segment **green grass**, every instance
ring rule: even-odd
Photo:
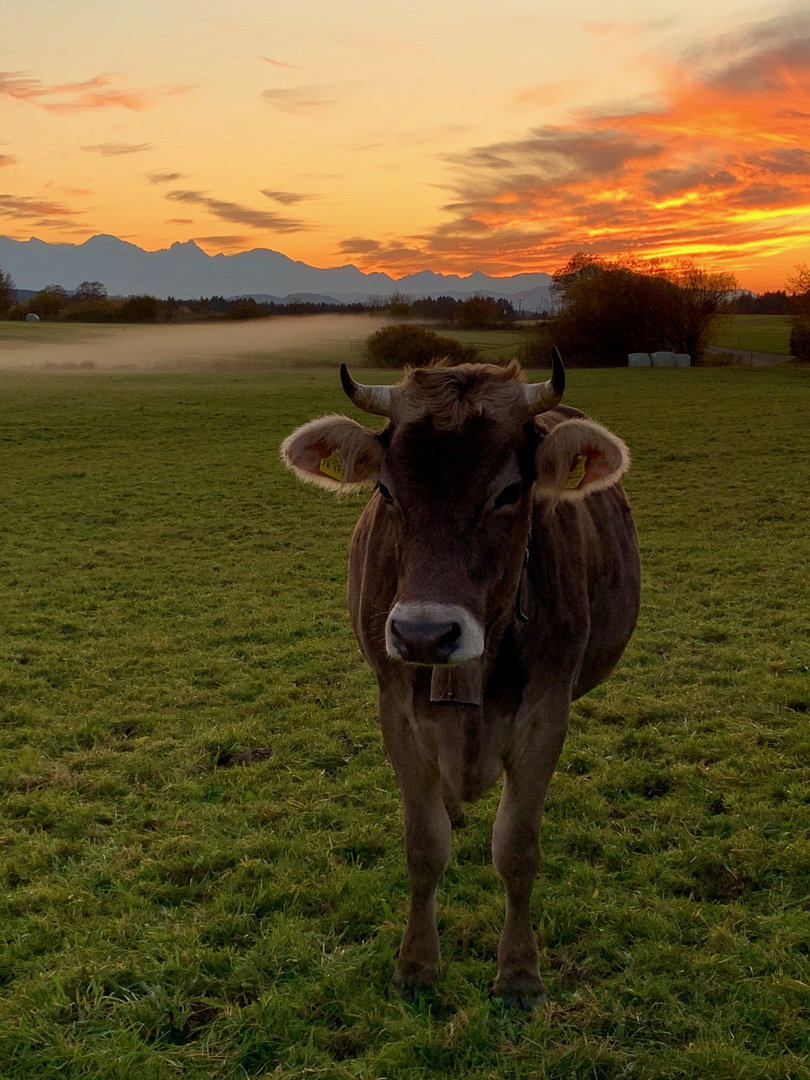
[[[473,345],[477,348],[482,362],[493,363],[502,363],[516,357],[521,346],[525,339],[525,331],[517,329],[480,331],[470,330],[443,330],[439,332],[453,338],[466,345]]]
[[[790,319],[786,316],[756,315],[734,315],[721,321],[713,338],[712,344],[721,348],[766,353],[789,356]]]
[[[613,679],[574,707],[570,736],[550,793],[534,907],[550,1006],[534,1016],[504,1014],[488,999],[504,899],[487,850],[497,791],[473,806],[440,891],[443,969],[436,1003],[408,1009],[388,990],[407,902],[398,795],[377,731],[373,681],[357,656],[344,607],[345,552],[361,504],[303,488],[277,462],[278,443],[295,425],[326,411],[348,411],[334,372],[155,375],[20,373],[2,376],[0,548],[0,739],[0,1075],[4,1080],[218,1078],[421,1078],[787,1080],[810,1076],[810,649],[806,523],[810,476],[807,374],[797,370],[571,371],[567,397],[628,439],[636,461],[627,483],[640,531],[644,569],[644,605],[637,634]],[[269,747],[267,760],[231,769],[219,764],[230,751]]]

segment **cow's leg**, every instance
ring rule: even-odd
[[[438,884],[449,860],[451,849],[451,824],[441,796],[439,781],[423,788],[421,794],[412,791],[407,799],[403,794],[406,858],[410,883],[410,909],[393,981],[403,998],[414,1001],[431,987],[437,977],[440,952],[435,903]]]
[[[537,945],[531,917],[531,894],[539,863],[539,832],[545,793],[564,741],[567,723],[568,701],[565,705],[551,710],[528,731],[525,744],[506,766],[501,799],[493,830],[492,844],[493,862],[504,885],[506,896],[506,914],[498,950],[498,973],[492,993],[510,1007],[527,1011],[546,1000],[546,990],[539,976]]]
[[[451,823],[444,803],[438,765],[423,758],[405,718],[386,716],[381,701],[381,718],[386,746],[396,773],[402,797],[406,859],[410,883],[410,910],[401,945],[393,983],[405,1000],[414,1001],[430,989],[437,977],[440,951],[435,905],[438,884],[451,856]]]

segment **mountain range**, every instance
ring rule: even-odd
[[[173,296],[185,299],[218,295],[229,298],[251,296],[259,300],[289,301],[293,299],[343,303],[364,302],[377,297],[385,299],[396,293],[413,298],[448,296],[461,299],[477,294],[506,298],[530,311],[547,306],[551,276],[544,273],[525,273],[503,278],[489,276],[477,271],[466,277],[440,274],[427,270],[396,279],[383,272],[365,273],[353,265],[327,269],[313,267],[265,247],[233,255],[208,255],[192,240],[151,252],[113,236],[97,235],[80,244],[53,244],[34,238],[23,242],[0,236],[0,265],[20,290],[38,290],[55,283],[71,291],[83,281],[101,281],[110,295],[126,296],[148,294],[162,298]]]

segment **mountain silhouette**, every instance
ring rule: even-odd
[[[387,300],[394,292],[414,298],[446,296],[462,299],[476,294],[507,298],[531,311],[547,305],[551,277],[544,273],[525,273],[503,278],[489,276],[478,271],[466,277],[440,274],[427,270],[396,279],[383,272],[365,273],[352,264],[332,269],[315,268],[270,249],[259,248],[234,255],[208,255],[192,240],[174,243],[168,248],[151,252],[113,236],[101,234],[79,244],[53,244],[34,238],[23,242],[0,236],[0,266],[10,275],[18,289],[37,290],[56,283],[70,291],[83,281],[101,281],[111,295],[123,296],[148,294],[159,297],[195,298],[201,296],[253,296],[259,299],[287,300],[304,297],[342,303],[363,302],[375,297]]]

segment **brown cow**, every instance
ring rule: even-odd
[[[393,983],[411,1001],[430,988],[438,972],[439,940],[435,915],[435,893],[451,852],[451,824],[460,820],[463,802],[476,800],[503,775],[503,788],[492,836],[492,858],[506,890],[506,915],[498,950],[498,975],[492,992],[513,1007],[529,1009],[545,999],[530,911],[531,892],[539,861],[539,828],[545,793],[565,737],[570,703],[602,681],[615,666],[633,631],[638,612],[640,575],[635,526],[619,479],[630,463],[624,442],[574,409],[559,405],[564,385],[563,363],[554,349],[552,380],[527,386],[517,362],[504,368],[476,364],[411,370],[398,386],[361,386],[341,367],[342,386],[358,408],[390,418],[382,431],[374,432],[343,416],[328,416],[299,427],[282,445],[282,459],[300,478],[336,492],[373,483],[376,488],[354,531],[349,560],[348,599],[354,631],[364,656],[378,679],[381,728],[402,796],[411,903]]]

